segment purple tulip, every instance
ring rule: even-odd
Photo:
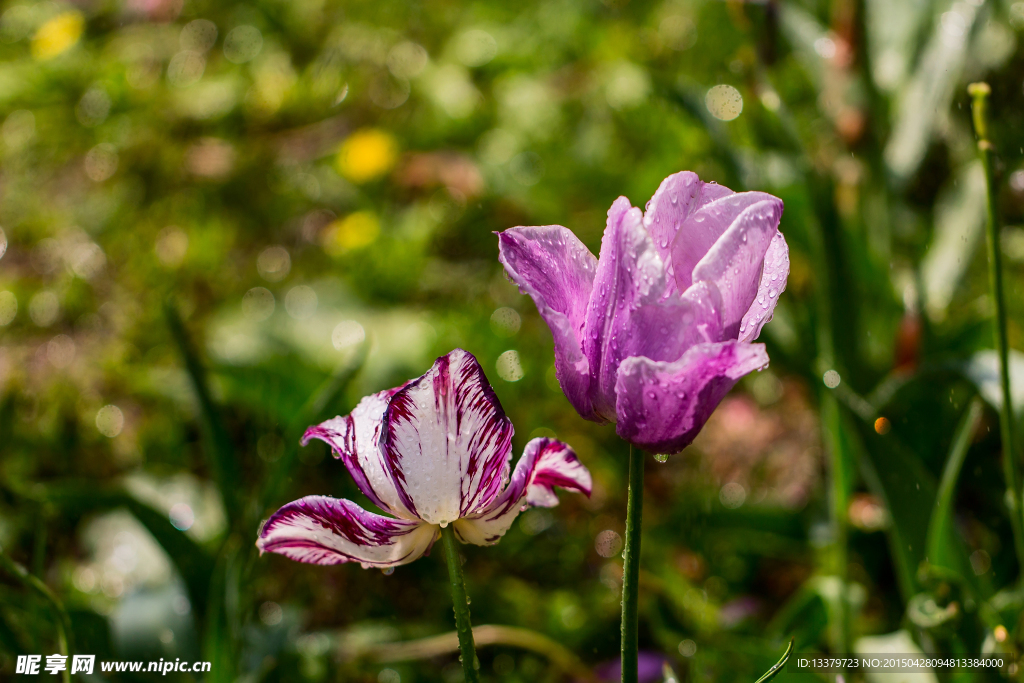
[[[425,375],[397,388],[365,397],[348,416],[336,417],[306,430],[303,446],[313,437],[325,441],[346,466],[359,488],[374,504],[394,517],[370,513],[351,501],[323,496],[308,496],[283,506],[263,525],[256,543],[261,552],[275,552],[301,562],[329,565],[358,561],[363,567],[387,568],[408,563],[427,553],[440,534],[440,528],[452,523],[456,537],[465,544],[490,545],[499,541],[525,505],[552,507],[559,503],[553,487],[557,486],[591,495],[591,476],[568,445],[550,438],[531,439],[509,479],[513,429],[474,355],[458,348],[439,358]]]
[[[788,246],[778,228],[783,208],[782,200],[762,192],[735,193],[719,184],[702,182],[692,171],[666,177],[643,213],[620,196],[610,208],[598,260],[571,231],[561,226],[517,227],[499,233],[500,259],[512,281],[533,298],[554,336],[556,374],[566,396],[583,418],[599,422],[616,422],[618,436],[645,450],[674,454],[690,444],[722,398],[742,375],[767,366],[769,360],[763,344],[752,344],[771,317],[789,273]]]

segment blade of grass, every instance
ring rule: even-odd
[[[766,683],[776,676],[781,670],[789,659],[794,646],[795,639],[791,638],[789,643],[785,651],[779,661],[774,665],[764,674],[754,683]]]
[[[67,657],[69,653],[69,635],[71,631],[71,624],[69,616],[58,597],[38,578],[30,573],[25,567],[14,561],[0,548],[0,568],[2,568],[38,594],[50,605],[56,627],[59,653]],[[62,672],[62,680],[66,683],[70,683],[70,676],[67,666]]]
[[[165,317],[173,340],[184,363],[198,401],[204,430],[209,443],[205,450],[212,475],[220,490],[229,519],[237,519],[239,512],[238,499],[239,469],[231,439],[219,407],[212,397],[206,371],[174,304],[168,300],[164,307]]]
[[[328,378],[319,387],[296,412],[286,428],[285,435],[285,450],[281,457],[277,460],[258,500],[256,518],[262,515],[265,510],[277,500],[287,483],[298,453],[299,441],[306,428],[324,418],[323,413],[328,407],[333,404],[363,366],[368,352],[369,345],[364,343],[355,357],[341,366]]]
[[[238,558],[240,546],[237,537],[232,536],[224,544],[209,579],[209,595],[206,613],[202,646],[204,659],[211,662],[211,671],[207,679],[213,683],[229,683],[236,680],[238,659],[235,647],[238,642],[237,617],[237,588]]]
[[[935,506],[928,526],[927,556],[930,563],[955,570],[968,580],[975,576],[969,565],[965,566],[966,554],[953,551],[951,544],[960,543],[960,538],[954,534],[952,514],[954,499],[958,479],[970,447],[972,438],[984,413],[980,397],[974,397],[957,426],[938,489]]]

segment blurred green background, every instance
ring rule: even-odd
[[[1024,600],[1004,496],[984,241],[985,183],[976,154],[965,85],[989,80],[1012,346],[1024,345],[1024,2],[909,0],[399,2],[395,0],[83,0],[77,3],[4,1],[0,18],[0,542],[0,673],[13,677],[16,655],[56,653],[58,626],[67,614],[70,652],[110,659],[211,659],[210,681],[348,681],[398,683],[463,680],[454,647],[411,652],[386,645],[450,632],[454,625],[442,558],[435,554],[392,572],[308,566],[254,551],[259,523],[286,501],[317,492],[367,503],[323,444],[296,445],[306,425],[351,410],[360,397],[423,373],[435,357],[459,345],[478,356],[516,428],[516,455],[531,436],[555,435],[573,445],[596,478],[591,500],[564,494],[560,507],[525,512],[497,547],[464,547],[474,623],[521,627],[546,635],[565,651],[504,641],[479,649],[484,681],[570,681],[617,657],[626,453],[611,427],[583,422],[568,405],[554,379],[551,335],[532,304],[501,274],[494,231],[517,225],[565,224],[597,253],[607,208],[619,194],[642,207],[666,175],[686,168],[737,190],[758,189],[782,196],[793,265],[788,288],[764,334],[772,367],[742,380],[687,452],[647,466],[640,637],[642,649],[665,658],[683,681],[752,681],[775,661],[791,635],[799,652],[1017,653]],[[994,680],[1000,673],[940,672],[916,680]],[[1016,394],[1024,394],[1024,362],[1017,356]],[[155,680],[121,673],[109,680]]]

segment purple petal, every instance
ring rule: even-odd
[[[741,376],[767,365],[768,357],[763,344],[749,344],[731,341],[699,344],[689,349],[677,362],[658,362],[642,357],[630,357],[621,364],[616,387],[618,416],[617,433],[621,438],[647,450],[658,453],[676,453],[691,443],[717,405]]]
[[[611,331],[612,338],[606,348],[610,351],[609,360],[617,368],[626,357],[642,356],[655,361],[674,361],[681,357],[685,351],[696,344],[723,341],[722,314],[722,298],[715,283],[702,281],[690,287],[682,296],[674,295],[668,299],[650,303],[638,302],[617,313]]]
[[[433,524],[454,521],[468,512],[488,505],[497,495],[508,476],[513,428],[475,358],[465,350],[457,349],[438,359],[427,373],[405,386],[392,397],[385,414],[381,445],[400,498],[407,509],[417,517]]]
[[[367,512],[352,501],[321,496],[308,496],[281,507],[263,526],[256,544],[261,552],[274,552],[301,562],[325,565],[358,562],[364,567],[391,567],[409,563],[428,552],[437,535],[437,529],[417,521],[397,520]]]
[[[528,443],[523,455],[517,463],[508,487],[489,505],[455,522],[455,532],[463,542],[481,545],[490,545],[497,542],[508,529],[524,505],[554,507],[559,503],[554,487],[576,491],[591,496],[592,480],[589,471],[578,459],[571,447],[557,440],[546,438],[535,438]]]
[[[615,388],[619,364],[627,357],[642,356],[658,361],[675,361],[688,348],[697,343],[720,340],[722,300],[714,283],[704,283],[681,297],[673,291],[675,286],[668,274],[649,233],[643,225],[640,211],[631,207],[625,198],[619,198],[612,207],[604,236],[594,291],[587,316],[585,348],[595,381],[593,386],[595,409],[609,419],[615,419]]]
[[[313,438],[319,439],[329,444],[335,457],[342,460],[361,491],[378,507],[403,519],[416,519],[402,502],[392,475],[387,466],[379,444],[382,431],[384,413],[390,399],[401,388],[395,388],[364,397],[350,415],[336,417],[307,429],[301,441],[304,446]]]
[[[774,309],[782,293],[786,287],[790,266],[788,246],[781,232],[776,232],[765,254],[758,292],[754,301],[743,317],[739,330],[739,341],[748,342],[757,339],[763,326],[772,319]]]
[[[738,339],[740,322],[755,300],[761,280],[762,266],[768,248],[777,233],[783,209],[782,200],[766,194],[766,199],[749,205],[740,213],[725,232],[693,269],[693,282],[705,280],[717,283],[723,299],[722,322],[726,338]],[[705,211],[715,204],[700,210]]]
[[[688,218],[696,211],[714,200],[733,193],[730,189],[715,183],[704,183],[694,172],[684,171],[666,177],[647,205],[644,217],[644,223],[650,233],[653,240],[664,263],[671,269],[671,250],[677,234]],[[705,253],[710,244],[704,249]]]
[[[694,282],[700,279],[693,271],[732,226],[743,212],[756,204],[766,201],[777,202],[781,213],[781,201],[771,195],[760,192],[734,193],[720,185],[704,184],[699,202],[704,200],[704,193],[716,196],[715,200],[704,204],[683,218],[671,248],[673,271],[679,291],[684,291]],[[776,219],[774,228],[779,224]]]
[[[590,401],[590,375],[588,363],[582,349],[582,334],[587,306],[592,290],[597,260],[571,231],[561,226],[515,227],[499,234],[499,258],[511,280],[532,297],[542,317],[549,326],[554,337],[556,376],[566,396],[581,415],[589,419],[596,419]]]

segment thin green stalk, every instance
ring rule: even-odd
[[[25,567],[11,559],[0,549],[0,566],[27,586],[35,591],[48,602],[53,612],[56,627],[59,653],[67,657],[69,653],[68,634],[71,628],[70,618],[57,596],[38,578],[30,573]],[[69,661],[62,673],[62,679],[64,683],[70,683]]]
[[[1020,487],[1017,471],[1012,398],[1011,400],[1008,354],[1007,316],[1002,273],[1002,262],[994,172],[994,148],[988,136],[987,103],[991,90],[987,82],[972,83],[968,89],[973,101],[972,112],[974,125],[978,140],[979,155],[985,172],[987,196],[986,209],[986,227],[990,290],[995,304],[994,327],[995,344],[999,362],[1000,385],[1002,400],[1000,410],[1000,426],[1003,451],[1003,465],[1007,488],[1007,499],[1018,562],[1024,573],[1024,531],[1020,500]]]
[[[638,675],[638,623],[639,567],[641,540],[643,499],[644,453],[631,445],[629,452],[629,476],[625,541],[622,604],[621,645],[621,683],[637,683]]]
[[[835,393],[827,392],[822,395],[821,417],[825,432],[828,454],[830,518],[833,534],[832,572],[839,582],[840,592],[835,608],[837,612],[833,625],[833,647],[839,652],[845,653],[850,652],[850,614],[848,599],[848,509],[851,486],[852,458],[844,438],[842,418]]]
[[[441,528],[441,536],[449,572],[453,604],[464,675],[465,683],[479,683],[479,676],[476,666],[476,654],[470,615],[469,601],[467,596],[461,562],[453,528],[450,524]]]

